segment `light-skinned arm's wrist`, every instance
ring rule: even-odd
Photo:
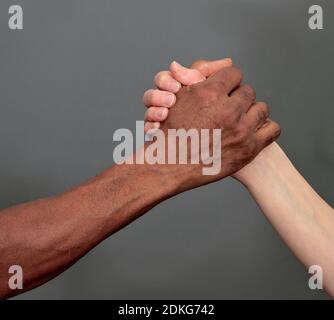
[[[277,144],[273,144],[267,148],[253,164],[251,163],[242,175],[240,181],[244,184],[258,204],[267,218],[288,246],[305,266],[308,268],[313,265],[318,265],[323,269],[324,285],[327,291],[334,297],[334,210],[317,194],[296,169],[285,154]]]

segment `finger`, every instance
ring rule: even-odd
[[[232,92],[230,96],[239,106],[241,106],[244,112],[247,112],[250,107],[254,102],[256,98],[256,93],[252,87],[248,85],[241,85],[241,86]]]
[[[221,87],[221,90],[228,94],[229,95],[235,88],[239,87],[240,84],[242,80],[243,76],[240,70],[232,66],[233,67],[227,67],[222,69],[217,72],[212,76],[208,78],[207,82],[210,83],[219,83]]]
[[[263,102],[257,102],[251,106],[247,113],[247,117],[253,128],[256,130],[260,129],[266,122],[268,120],[269,114],[269,108],[267,104]]]
[[[168,109],[163,107],[149,107],[146,112],[145,115],[145,121],[154,122],[159,122],[163,121],[167,118],[168,114]]]
[[[231,58],[227,58],[218,60],[213,61],[203,60],[198,60],[194,62],[191,66],[192,69],[195,69],[199,71],[203,76],[208,77],[212,75],[221,69],[226,67],[230,67],[234,64],[233,63]]]
[[[143,99],[144,104],[148,107],[153,106],[160,107],[164,107],[168,108],[172,106],[176,101],[176,96],[172,93],[166,91],[162,91],[157,89],[149,89],[151,90],[147,90],[144,94]]]
[[[268,119],[264,125],[256,132],[256,136],[259,142],[260,151],[261,150],[273,142],[280,136],[281,130],[280,126],[275,122]]]
[[[160,128],[160,123],[158,122],[146,122],[144,126],[144,132],[146,133],[151,130],[158,129]]]
[[[204,76],[197,70],[195,70],[184,67],[175,61],[173,61],[170,66],[170,69],[172,77],[178,81],[183,85],[189,85],[200,82],[204,80],[205,80],[205,76]]]
[[[177,93],[181,87],[181,86],[180,82],[179,82],[173,78],[170,71],[162,71],[158,73],[157,73],[155,77],[154,78],[154,82],[155,84],[159,89],[175,93]]]

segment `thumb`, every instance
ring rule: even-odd
[[[223,59],[211,61],[205,60],[198,60],[193,63],[190,68],[198,71],[206,78],[212,75],[221,69],[225,67],[230,67],[234,64],[233,63],[231,58],[227,58]]]
[[[173,78],[178,81],[183,85],[190,85],[205,80],[205,78],[198,70],[186,68],[175,61],[173,61],[170,66],[170,71],[172,75]]]

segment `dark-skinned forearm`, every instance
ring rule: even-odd
[[[8,297],[33,288],[53,278],[66,269],[100,242],[144,213],[161,201],[177,193],[177,180],[173,173],[169,174],[165,170],[163,178],[157,167],[145,165],[121,165],[110,168],[95,178],[65,193],[60,195],[15,206],[0,211],[0,298]],[[24,283],[22,291],[11,291],[8,286],[8,268],[12,265],[20,265],[24,273]]]

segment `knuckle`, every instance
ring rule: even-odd
[[[224,89],[229,88],[232,86],[234,87],[230,89],[232,89],[238,87],[242,80],[242,74],[240,70],[232,66],[230,67],[226,67],[220,70],[217,74],[218,74],[215,78],[215,82],[216,82],[221,86],[221,90]]]
[[[266,120],[269,116],[269,108],[267,104],[263,102],[260,102],[257,104],[258,106],[257,110],[258,120],[262,121]]]
[[[154,83],[159,87],[163,86],[166,81],[167,81],[168,77],[168,75],[166,71],[161,71],[159,72],[158,72],[154,78]]]
[[[276,140],[281,134],[281,128],[279,124],[275,122],[273,122],[273,135]]]
[[[150,109],[151,108],[147,109],[147,110],[145,113],[144,118],[147,122],[149,120],[150,116]]]
[[[148,89],[150,90],[146,90],[143,95],[142,99],[144,103],[145,104],[149,103],[150,98],[152,90],[153,89]]]
[[[226,69],[230,69],[231,73],[233,73],[236,78],[240,79],[240,82],[243,78],[243,74],[242,71],[238,68],[234,66],[229,66],[231,67],[227,67]]]
[[[266,143],[269,144],[273,142],[279,137],[281,133],[281,129],[278,123],[271,121],[270,125],[270,129],[271,129],[266,138]]]
[[[162,73],[162,71],[158,72],[154,77],[154,82],[157,86],[159,84]]]
[[[263,111],[266,115],[268,117],[269,117],[270,111],[270,109],[267,103],[263,102],[260,102],[261,107],[262,105]]]
[[[256,93],[252,86],[246,84],[241,87],[241,94],[243,97],[244,98],[248,100],[255,100],[256,96]]]

